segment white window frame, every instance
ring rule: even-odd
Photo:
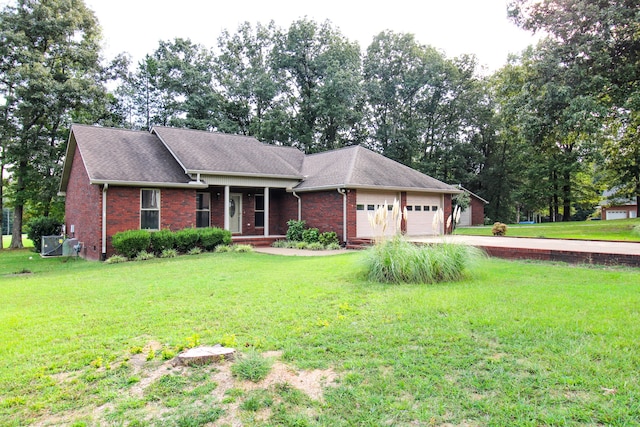
[[[143,228],[152,231],[160,229],[161,219],[161,193],[160,189],[152,188],[140,188],[140,229],[142,229],[142,222],[143,212],[147,212],[158,211],[158,219],[157,228]],[[156,200],[157,207],[151,208],[147,208],[143,207],[143,191],[152,191],[156,194],[157,202]]]
[[[211,226],[211,194],[208,192],[196,192],[196,227],[205,228]],[[201,195],[208,198],[207,209],[198,209],[198,197]],[[205,212],[207,213],[207,224],[198,226],[197,222],[198,220],[198,213]]]

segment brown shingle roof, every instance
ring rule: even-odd
[[[177,162],[156,136],[147,132],[79,125],[74,124],[71,129],[71,133],[67,155],[72,161],[76,144],[81,154],[88,174],[91,181],[97,183],[139,183],[180,185],[187,184],[190,180]],[[66,191],[66,182],[71,164],[67,159],[63,173],[63,180],[61,186],[62,191]]]
[[[158,127],[149,132],[79,125],[73,125],[60,189],[65,192],[76,143],[92,183],[118,183],[124,185],[163,184],[185,186],[192,180],[187,174],[204,173],[202,174],[295,178],[301,180],[295,191],[306,191],[337,188],[359,188],[405,190],[445,193],[460,193],[458,189],[360,146],[354,146],[306,156],[295,148],[261,144],[256,138],[192,130]]]
[[[299,169],[291,163],[290,154],[279,153],[274,149],[261,143],[256,139],[252,137],[164,127],[154,127],[151,132],[157,135],[174,155],[188,173],[202,173],[220,175],[228,174],[254,176],[300,177]]]
[[[310,191],[325,188],[335,188],[339,187],[352,188],[373,188],[404,189],[445,193],[460,193],[458,189],[372,151],[360,146],[352,146],[336,150],[310,155],[305,158],[302,171],[305,178],[295,189],[299,191]]]

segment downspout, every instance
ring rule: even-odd
[[[347,245],[347,193],[345,189],[343,189],[337,188],[338,193],[342,194],[343,196],[343,240]]]
[[[103,186],[102,197],[102,239],[101,256],[101,260],[104,261],[106,260],[107,250],[107,193],[109,185],[106,182]]]
[[[298,221],[302,220],[301,219],[301,198],[297,195],[295,191],[292,192],[292,193],[298,200]]]

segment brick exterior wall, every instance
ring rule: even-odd
[[[286,235],[287,229],[288,229],[287,222],[292,219],[297,220],[298,218],[298,199],[291,193],[286,192],[284,189],[270,189],[270,205],[271,205],[269,218],[270,226],[270,234],[275,235]]]
[[[306,221],[307,226],[318,228],[321,233],[333,231],[337,233],[339,240],[343,242],[355,238],[356,234],[356,190],[347,190],[347,235],[345,240],[343,226],[344,228],[343,213],[343,195],[334,190],[331,191],[325,191],[299,194],[302,200],[302,219]]]
[[[107,258],[114,253],[111,243],[111,236],[118,232],[140,228],[140,195],[141,189],[137,187],[119,187],[109,186],[107,193]],[[173,231],[195,226],[196,190],[184,189],[174,189],[160,188],[160,229],[169,229]]]
[[[102,186],[91,185],[79,150],[76,146],[73,163],[71,169],[66,193],[65,216],[66,231],[68,235],[78,239],[83,245],[80,256],[93,260],[100,260],[101,248],[102,198]],[[73,224],[74,230],[73,236],[70,229]]]
[[[470,199],[471,201],[471,206],[472,212],[471,225],[484,225],[484,207],[485,203],[472,195]]]

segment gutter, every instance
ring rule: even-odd
[[[109,185],[131,187],[143,187],[145,188],[149,187],[172,188],[181,188],[186,189],[191,188],[200,189],[204,189],[208,188],[208,184],[202,183],[196,181],[192,181],[187,183],[178,183],[156,182],[132,181],[104,180],[90,180],[90,184],[104,185],[108,186]]]
[[[297,198],[298,200],[298,221],[302,220],[301,219],[301,199],[296,193],[296,191],[292,191],[293,196]]]
[[[340,189],[341,188],[337,188],[338,193],[342,194],[343,196],[343,240],[347,245],[347,192],[344,188]]]
[[[107,251],[106,249],[107,243],[106,245],[107,233],[107,193],[109,185],[108,183],[103,184],[102,197],[102,239],[101,256],[101,260],[104,261],[106,260],[106,255]]]

